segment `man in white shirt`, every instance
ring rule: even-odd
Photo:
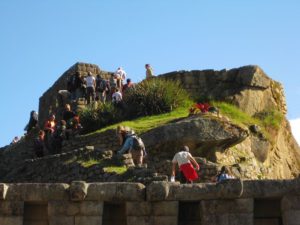
[[[95,99],[95,92],[96,82],[95,78],[90,71],[89,73],[88,71],[88,75],[85,79],[87,90],[87,104],[90,104],[90,99],[92,96],[92,101],[96,100]]]
[[[122,67],[119,67],[115,73],[114,76],[115,81],[116,79],[116,85],[117,87],[121,92],[122,88],[123,82],[126,78],[126,76],[127,76],[125,71],[124,71]]]
[[[180,171],[180,182],[183,183],[191,183],[198,178],[198,176],[193,166],[193,164],[196,168],[196,170],[199,170],[199,165],[189,152],[189,150],[188,146],[183,146],[180,152],[176,153],[172,161],[172,175],[171,180],[174,180],[175,178],[176,164],[178,164]]]
[[[117,104],[121,102],[122,100],[122,94],[119,90],[118,87],[113,94],[112,97],[112,103]]]

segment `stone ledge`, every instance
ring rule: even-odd
[[[110,201],[114,202],[117,201],[145,201],[145,189],[146,189],[144,185],[139,183],[114,182],[112,183],[90,183],[88,186],[86,200]]]
[[[9,184],[5,200],[22,201],[40,201],[61,200],[68,200],[69,198],[69,194],[68,196],[67,190],[70,186],[68,184],[58,183],[49,184],[39,183],[21,183],[17,184]]]

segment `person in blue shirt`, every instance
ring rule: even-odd
[[[119,132],[122,137],[120,143],[124,143],[122,144],[122,148],[116,153],[121,154],[131,153],[133,161],[135,165],[142,165],[143,163],[143,158],[146,154],[144,144],[140,138],[138,137],[137,136],[133,130],[120,130]]]
[[[224,166],[222,166],[220,173],[214,178],[216,178],[216,182],[219,182],[230,179],[234,179],[235,178],[231,175],[230,174],[228,167]]]

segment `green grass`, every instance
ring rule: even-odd
[[[235,106],[231,104],[223,102],[211,102],[211,104],[219,108],[221,114],[226,116],[234,123],[240,126],[247,126],[255,124],[261,127],[261,131],[266,138],[272,143],[272,138],[268,131],[271,129],[277,131],[279,128],[284,117],[283,114],[278,111],[273,109],[269,111],[265,112],[263,112],[254,117],[253,117],[242,111],[242,110]]]
[[[238,125],[245,125],[247,126],[255,124],[260,125],[262,125],[262,121],[249,115],[237,107],[231,104],[223,102],[212,102],[211,104],[216,107],[219,108],[221,114],[226,116]]]
[[[109,167],[105,167],[103,168],[104,172],[108,173],[112,173],[114,172],[118,174],[122,174],[126,172],[127,170],[128,169],[124,166],[111,166]]]
[[[77,162],[81,164],[81,166],[87,168],[97,164],[101,163],[102,160],[99,160],[91,158],[87,160],[78,160]]]
[[[279,129],[279,128],[281,124],[283,119],[284,119],[284,115],[278,111],[276,110],[271,110],[268,112],[263,112],[261,117],[260,118],[265,127],[269,127],[277,129]]]
[[[116,129],[119,125],[126,126],[130,127],[140,134],[152,129],[166,124],[173,120],[185,117],[187,117],[189,113],[188,111],[188,107],[181,107],[169,113],[160,114],[160,115],[147,116],[135,119],[131,121],[123,121],[119,123],[105,127],[87,135],[91,135],[91,134],[103,132],[107,130],[114,129]]]

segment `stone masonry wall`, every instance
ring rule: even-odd
[[[274,225],[278,224],[289,225],[300,224],[300,180],[299,180],[267,181],[251,181],[231,180],[216,184],[208,183],[204,184],[182,185],[178,183],[154,182],[148,186],[137,183],[86,183],[82,181],[74,181],[70,185],[61,183],[51,184],[0,184],[0,225],[34,225],[38,224],[61,225],[100,225],[104,224],[151,225],[179,225],[183,224],[220,225],[240,225],[267,224]],[[274,203],[267,208],[261,207],[270,203]]]
[[[58,113],[59,111],[57,98],[59,89],[60,90],[66,90],[67,88],[67,83],[71,76],[75,75],[76,72],[79,72],[81,76],[86,76],[90,71],[95,76],[99,74],[102,77],[106,79],[110,79],[112,75],[112,73],[100,70],[100,69],[97,65],[93,64],[83,63],[77,63],[72,66],[60,76],[56,82],[40,97],[39,102],[39,125],[42,127],[44,123],[48,117],[51,113]]]

